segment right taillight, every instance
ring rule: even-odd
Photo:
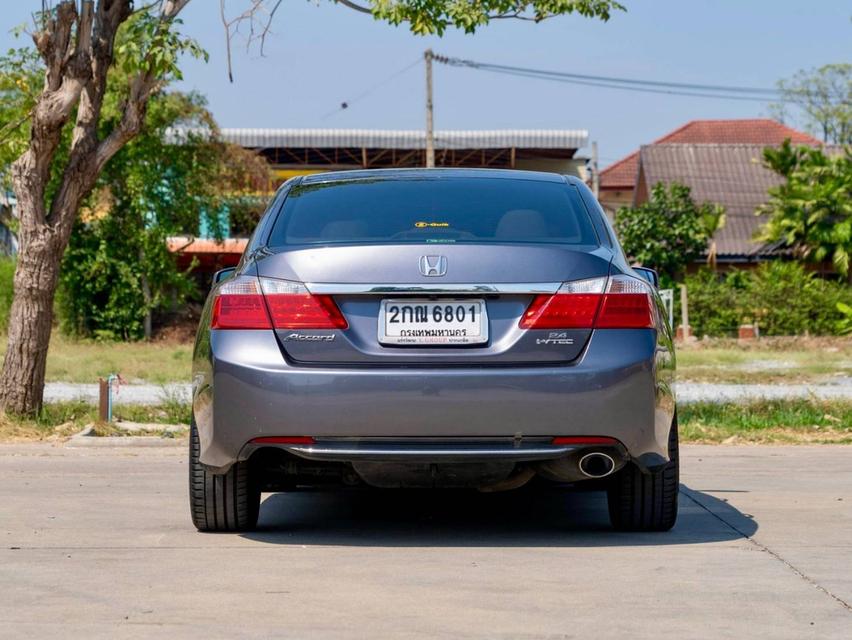
[[[246,276],[240,276],[226,282],[220,287],[214,300],[211,321],[211,329],[347,329],[348,323],[331,297],[311,294],[303,284],[295,282]]]
[[[655,326],[652,310],[653,301],[650,286],[645,282],[629,276],[619,275],[610,278],[598,318],[595,324],[595,328],[651,328]]]
[[[548,295],[539,295],[535,297],[524,314],[519,324],[522,329],[581,329],[604,328],[654,328],[652,294],[647,284],[630,276],[618,275],[611,278],[596,278],[564,283],[556,294]]]

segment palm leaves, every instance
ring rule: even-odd
[[[800,257],[818,262],[830,260],[839,274],[850,277],[850,254],[852,250],[852,148],[847,147],[842,154],[832,157],[826,156],[823,150],[805,147],[793,148],[788,140],[778,149],[765,149],[764,160],[767,167],[786,178],[785,183],[769,190],[770,201],[757,212],[768,214],[768,221],[761,233],[761,238],[770,241],[782,241],[794,249]]]

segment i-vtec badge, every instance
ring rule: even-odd
[[[536,345],[573,345],[574,342],[573,338],[569,338],[566,332],[550,332],[547,338],[536,338]]]
[[[284,338],[284,341],[322,342],[332,342],[335,338],[335,334],[311,334],[291,333]]]

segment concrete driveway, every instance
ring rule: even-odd
[[[684,446],[681,518],[669,534],[620,534],[609,530],[602,493],[524,492],[494,495],[401,492],[306,493],[268,496],[261,508],[261,531],[247,535],[201,535],[192,529],[187,514],[184,446],[72,448],[66,445],[0,445],[0,638],[238,637],[345,638],[660,638],[852,638],[852,447],[732,447]]]

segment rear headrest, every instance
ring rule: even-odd
[[[524,209],[514,209],[506,212],[499,221],[495,231],[495,237],[509,239],[540,238],[548,236],[548,226],[542,214],[538,210]]]

